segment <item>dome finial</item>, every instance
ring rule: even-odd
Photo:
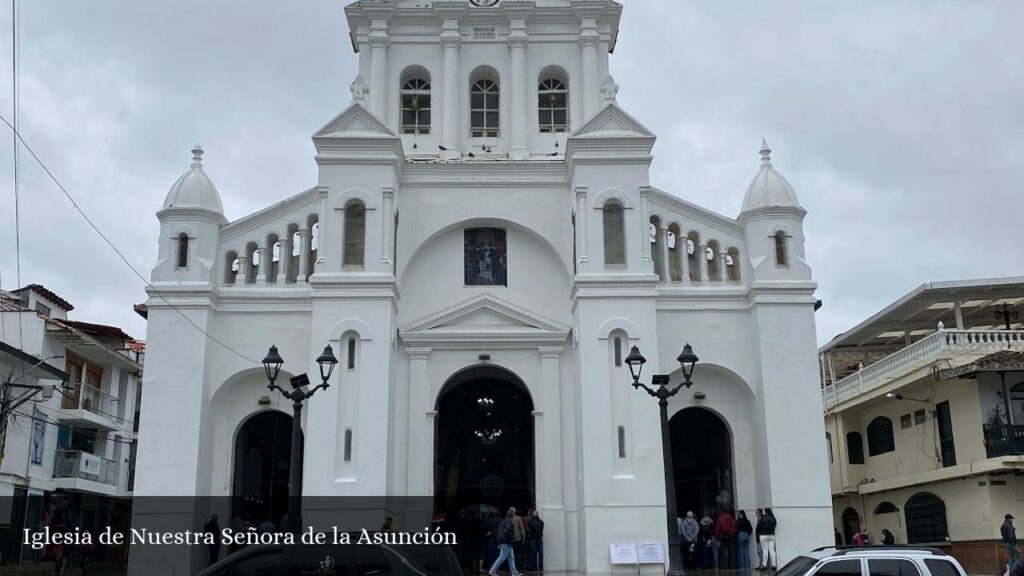
[[[200,145],[196,144],[191,150],[193,157],[193,166],[200,165],[202,162],[202,158],[204,151]]]
[[[763,138],[761,147],[759,151],[760,153],[762,162],[761,165],[763,167],[771,166],[771,150],[767,143],[766,139]]]

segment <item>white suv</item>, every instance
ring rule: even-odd
[[[780,569],[775,576],[966,576],[962,567],[956,560],[938,548],[903,546],[867,546],[865,547],[828,547],[818,548],[804,555],[797,557]]]

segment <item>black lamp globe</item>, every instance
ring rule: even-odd
[[[262,362],[264,366],[268,380],[270,381],[270,389],[273,389],[273,384],[277,378],[284,362],[277,349],[276,345],[272,345]]]
[[[319,366],[323,383],[327,383],[338,361],[333,352],[332,347],[328,344],[324,349],[322,353],[316,360]]]
[[[634,345],[624,361],[628,366],[632,376],[635,382],[639,380],[643,365],[646,363],[645,357],[641,354],[637,346]]]
[[[691,379],[695,365],[699,359],[694,353],[690,344],[688,342],[684,347],[682,352],[677,358],[677,360],[680,364],[684,378],[684,384],[688,386],[692,384]]]

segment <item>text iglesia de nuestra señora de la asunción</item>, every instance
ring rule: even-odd
[[[147,363],[135,495],[207,495],[232,497],[232,514],[279,520],[286,507],[287,459],[291,418],[287,404],[269,395],[263,368],[234,352],[258,359],[275,343],[285,361],[281,378],[317,370],[314,360],[329,343],[341,360],[328,388],[309,401],[303,413],[304,453],[302,488],[305,496],[418,496],[430,499],[433,514],[450,519],[511,506],[539,509],[545,521],[545,570],[610,574],[609,543],[665,541],[665,490],[657,402],[633,389],[624,357],[635,344],[647,358],[645,373],[681,376],[676,357],[688,341],[699,356],[692,388],[673,397],[669,404],[679,512],[772,507],[778,520],[780,559],[832,541],[832,523],[816,358],[814,281],[804,258],[803,210],[791,186],[775,168],[767,144],[751,160],[752,180],[737,218],[713,213],[686,200],[687,190],[660,190],[648,181],[655,135],[618,105],[609,66],[623,7],[609,0],[502,1],[487,7],[464,1],[361,0],[344,9],[359,64],[350,105],[313,134],[319,176],[311,188],[280,191],[282,201],[231,221],[225,216],[217,190],[203,168],[218,156],[195,147],[192,165],[172,187],[159,211],[159,252],[148,302]],[[227,346],[202,337],[196,325]]]

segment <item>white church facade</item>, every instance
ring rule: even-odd
[[[665,541],[665,488],[657,402],[633,388],[624,357],[635,344],[647,358],[644,374],[681,376],[676,357],[687,342],[699,356],[692,387],[669,400],[679,513],[772,507],[779,521],[779,552],[783,561],[808,548],[832,543],[832,516],[816,357],[814,283],[804,256],[803,211],[791,187],[772,165],[767,144],[737,218],[719,215],[651,185],[649,174],[655,135],[616,104],[617,87],[607,71],[623,7],[610,0],[463,1],[361,0],[345,8],[352,42],[360,62],[350,105],[313,135],[319,180],[304,192],[281,192],[282,201],[229,222],[197,146],[191,168],[173,185],[160,211],[159,254],[148,299],[147,372],[142,408],[135,495],[266,496],[287,487],[266,451],[290,425],[290,405],[268,389],[260,360],[273,343],[285,360],[282,376],[319,372],[314,360],[329,343],[340,360],[329,384],[304,407],[304,495],[431,497],[435,514],[449,519],[508,506],[538,509],[545,522],[545,570],[608,574],[610,543]],[[253,516],[279,516],[280,509],[252,507]]]

